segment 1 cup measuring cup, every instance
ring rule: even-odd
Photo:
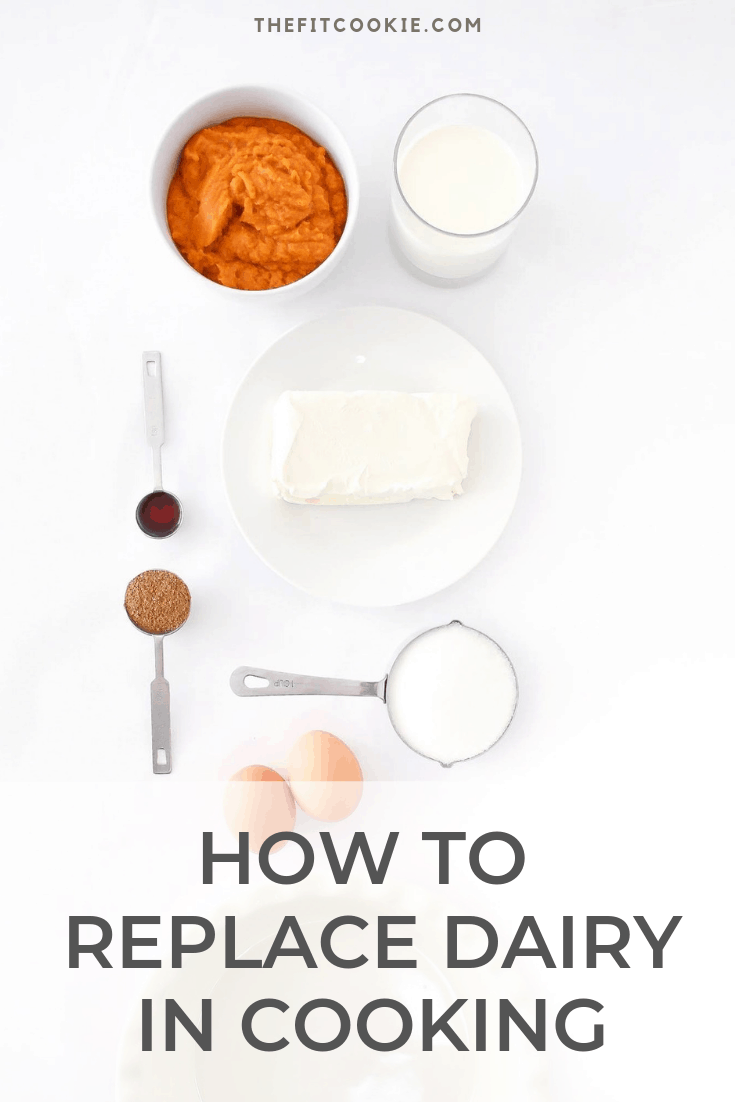
[[[515,713],[518,697],[518,685],[515,671],[507,655],[497,643],[482,632],[456,620],[423,632],[407,643],[399,653],[386,676],[377,681],[358,681],[293,674],[246,666],[239,667],[231,674],[230,685],[236,695],[244,697],[314,695],[376,697],[387,705],[389,719],[397,735],[414,751],[445,766],[476,757],[494,745],[507,729]]]
[[[154,639],[155,655],[155,677],[151,684],[152,765],[154,774],[168,774],[172,771],[170,704],[170,686],[164,675],[163,638],[176,632],[188,619],[190,608],[190,594],[187,586],[175,573],[163,570],[148,570],[132,579],[126,590],[124,606],[129,619],[138,630]]]

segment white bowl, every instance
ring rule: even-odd
[[[172,123],[161,142],[154,160],[152,172],[152,198],[155,217],[164,238],[181,263],[198,278],[233,296],[293,297],[318,284],[331,272],[344,254],[354,231],[359,201],[359,184],[356,164],[351,151],[341,132],[325,113],[299,95],[278,88],[252,86],[227,89],[210,94],[189,107]],[[248,116],[277,119],[295,125],[325,148],[341,173],[346,187],[348,207],[346,223],[341,237],[332,253],[312,272],[293,283],[277,288],[254,291],[226,287],[202,275],[187,262],[174,243],[168,226],[166,205],[169,186],[178,165],[182,149],[188,140],[201,129],[240,116]]]

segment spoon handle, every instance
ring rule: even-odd
[[[171,754],[170,693],[170,685],[163,675],[163,636],[154,636],[156,676],[151,685],[152,760],[153,774],[168,774],[172,771]]]
[[[145,409],[146,437],[153,453],[154,489],[158,490],[162,489],[161,448],[164,442],[164,426],[161,357],[160,351],[143,352],[143,374]]]
[[[385,701],[386,678],[378,682],[367,682],[302,675],[243,666],[233,672],[230,679],[230,686],[236,695],[244,697],[308,695],[350,696],[358,697],[373,696]]]

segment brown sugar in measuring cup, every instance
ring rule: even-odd
[[[126,589],[124,604],[129,619],[141,632],[154,637],[156,676],[151,685],[152,756],[154,774],[171,773],[170,686],[163,673],[163,638],[179,629],[189,617],[191,601],[190,591],[181,578],[169,571],[157,569],[143,572],[131,580]]]
[[[138,628],[148,634],[157,635],[169,634],[179,628],[188,618],[191,601],[190,592],[185,583],[174,573],[163,570],[148,570],[137,576],[128,584],[125,597],[125,607],[129,617]]]

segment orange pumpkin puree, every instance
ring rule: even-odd
[[[194,134],[185,145],[167,196],[167,218],[173,241],[188,263],[206,277],[226,286],[247,290],[278,288],[308,275],[328,257],[341,237],[347,217],[347,199],[344,181],[325,149],[292,124],[272,119],[240,117],[209,127]]]

